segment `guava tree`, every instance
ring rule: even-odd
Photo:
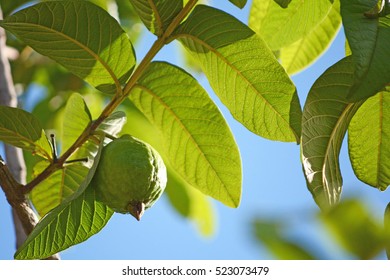
[[[250,131],[268,140],[300,143],[303,174],[315,201],[324,212],[332,211],[340,200],[342,181],[338,160],[341,145],[348,129],[348,147],[352,166],[358,179],[382,191],[390,184],[389,116],[390,66],[390,3],[386,0],[253,0],[249,20],[247,25],[217,7],[222,0],[209,4],[194,0],[42,1],[34,4],[22,1],[0,1],[6,17],[1,21],[1,75],[0,140],[6,144],[6,160],[0,159],[0,183],[26,237],[14,256],[18,259],[55,258],[56,253],[84,241],[101,230],[114,213],[111,202],[103,199],[97,187],[111,173],[132,176],[106,163],[99,166],[104,150],[121,135],[130,134],[146,145],[152,145],[162,157],[167,170],[167,195],[178,212],[184,214],[177,201],[184,198],[194,205],[207,209],[206,195],[230,207],[239,207],[242,183],[240,153],[231,131],[219,109],[199,83],[189,72],[195,69],[204,73],[215,93],[234,118]],[[346,36],[346,56],[323,73],[312,86],[302,109],[291,75],[307,67],[325,51],[342,25]],[[42,84],[51,97],[37,105],[31,113],[16,105],[14,84],[24,85]],[[188,63],[188,70],[154,58],[163,47],[177,40],[186,51],[182,56]],[[142,59],[137,59],[133,46],[139,38],[141,22],[156,38]],[[10,69],[6,55],[16,49],[20,53]],[[240,9],[246,5],[247,0],[229,0]],[[197,219],[207,220],[207,211],[199,211]],[[109,161],[121,163],[118,151]],[[6,48],[5,30],[9,31],[7,44],[14,49]],[[27,178],[24,173],[24,160],[27,165]],[[156,180],[152,175],[149,184]]]

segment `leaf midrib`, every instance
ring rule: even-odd
[[[147,92],[148,93],[158,101],[167,111],[171,113],[171,114],[177,122],[183,129],[189,137],[190,141],[191,140],[202,156],[209,164],[209,166],[221,184],[225,189],[227,194],[228,194],[231,201],[236,207],[237,205],[235,201],[235,200],[232,196],[232,195],[228,190],[226,186],[227,186],[222,180],[215,169],[206,156],[202,151],[190,132],[188,130],[184,124],[182,123],[180,119],[172,109],[157,95],[150,89],[140,84],[138,84],[133,88],[139,88],[143,91]]]
[[[219,58],[224,61],[227,65],[237,73],[237,76],[241,77],[249,86],[256,94],[256,96],[259,96],[264,102],[267,106],[271,108],[273,112],[275,112],[278,117],[289,127],[295,138],[295,139],[299,139],[298,135],[295,132],[288,121],[284,118],[283,117],[272,105],[254,86],[243,74],[222,55],[218,52],[218,50],[213,47],[197,37],[193,35],[187,34],[178,34],[174,36],[174,39],[180,39],[180,37],[188,38],[193,40],[194,42],[198,43],[211,51]]]
[[[10,22],[12,23],[5,22],[4,25],[18,26],[19,25],[24,27],[39,28],[43,29],[49,33],[53,33],[73,43],[78,46],[82,49],[86,51],[90,56],[100,63],[109,74],[110,76],[113,80],[117,91],[119,94],[122,90],[118,79],[115,74],[105,61],[100,58],[101,57],[88,47],[80,42],[69,36],[56,30],[43,25],[31,23],[26,23]]]

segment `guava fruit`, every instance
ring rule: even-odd
[[[100,160],[93,178],[92,183],[96,190],[97,198],[111,208],[116,212],[125,214],[129,213],[139,221],[145,210],[151,207],[163,193],[167,182],[167,172],[163,160],[156,150],[146,143],[129,135],[125,135],[112,141],[103,148]]]

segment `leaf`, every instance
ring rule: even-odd
[[[340,172],[338,158],[343,139],[350,121],[356,111],[363,102],[355,103],[351,103],[347,101],[346,96],[353,83],[353,62],[350,56],[333,65],[319,77],[310,90],[303,110],[302,125],[301,158],[308,188],[312,194],[314,199],[320,208],[326,209],[338,202],[341,193],[342,183],[342,178]]]
[[[247,2],[247,0],[229,0],[230,2],[236,6],[241,9],[244,8]]]
[[[386,243],[383,228],[378,222],[372,219],[368,209],[357,200],[346,200],[333,208],[327,213],[321,215],[321,219],[338,242],[344,249],[358,257],[358,259],[371,259],[384,249]]]
[[[130,99],[135,105],[160,132],[163,137],[164,150],[172,166],[187,181],[199,190],[231,207],[237,207],[240,201],[241,193],[241,162],[238,149],[228,125],[215,105],[204,90],[193,77],[179,68],[164,62],[154,62],[145,71],[134,90],[130,93]]]
[[[92,120],[91,114],[82,96],[77,93],[73,93],[68,100],[65,109],[63,119],[63,131],[62,146],[62,150],[65,151],[73,144],[89,124]]]
[[[46,1],[19,11],[0,22],[1,26],[14,34],[38,52],[51,58],[101,91],[108,93],[122,92],[121,86],[127,81],[135,65],[135,57],[133,48],[126,34],[115,19],[110,16],[106,11],[87,1]]]
[[[331,1],[321,0],[310,0],[292,1],[289,5],[288,9],[283,9],[273,0],[255,0],[252,5],[249,17],[249,25],[255,32],[259,34],[272,50],[276,51],[283,47],[289,46],[298,40],[308,35],[322,22],[329,12],[332,6]]]
[[[204,236],[210,236],[214,234],[215,230],[215,217],[214,210],[210,202],[205,195],[200,192],[187,183],[177,174],[173,171],[172,167],[168,166],[168,183],[165,192],[167,195],[172,206],[183,216],[193,221],[199,232]]]
[[[130,1],[144,24],[152,33],[160,37],[166,29],[179,12],[183,9],[183,0],[161,0],[157,1],[153,0],[130,0]]]
[[[293,74],[305,68],[315,61],[329,46],[336,35],[341,25],[341,19],[339,9],[339,2],[335,1],[338,5],[334,4],[327,15],[320,24],[319,24],[310,32],[297,41],[290,45],[280,49],[280,59],[283,66],[289,74]]]
[[[353,118],[349,126],[348,133],[349,154],[354,171],[357,177],[362,181],[383,191],[387,188],[390,183],[390,93],[390,88],[387,90],[379,93],[365,101]]]
[[[274,0],[279,6],[283,8],[287,8],[290,3],[292,0]]]
[[[263,41],[249,28],[233,17],[219,10],[198,4],[181,27],[180,26],[173,37],[180,40],[201,65],[213,89],[235,118],[251,131],[265,138],[282,141],[299,141],[300,133],[301,110],[295,86]]]
[[[387,243],[386,244],[386,254],[388,259],[390,260],[390,204],[389,202],[385,210],[384,217],[384,230]]]
[[[79,164],[71,164],[73,165],[68,165],[52,174],[35,187],[31,193],[30,198],[36,210],[42,217],[48,213],[51,210],[61,204],[64,200],[75,192],[80,186],[85,177],[87,176],[88,168]],[[33,171],[36,175],[43,171],[47,166],[49,162],[41,161],[36,164]]]
[[[255,235],[264,247],[277,258],[281,260],[312,260],[317,259],[313,255],[302,246],[296,242],[295,242],[284,236],[284,225],[279,221],[270,221],[262,219],[256,219],[253,226]]]
[[[80,187],[60,205],[51,211],[41,219],[27,239],[15,254],[15,259],[42,259],[50,256],[69,247],[84,241],[101,230],[106,224],[114,212],[102,203],[96,200],[95,188],[90,187],[90,182],[94,174],[100,158],[101,150],[103,146],[103,141],[101,141],[94,163],[87,176]]]
[[[42,128],[38,120],[31,114],[21,109],[4,106],[0,106],[0,140],[8,144],[18,147],[47,159],[51,159],[51,150],[50,145]]]
[[[341,0],[341,13],[346,36],[350,46],[355,65],[355,76],[354,85],[350,90],[348,97],[349,101],[356,101],[364,99],[374,95],[385,87],[390,81],[390,66],[388,62],[390,58],[390,50],[388,46],[390,45],[390,16],[369,18],[364,14],[377,4],[377,0],[372,0],[368,1],[364,0]]]

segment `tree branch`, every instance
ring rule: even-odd
[[[8,201],[12,208],[12,215],[14,222],[17,249],[25,240],[27,235],[31,233],[38,221],[38,218],[29,203],[29,202],[23,193],[23,186],[26,182],[26,168],[22,150],[9,145],[5,145],[5,151],[8,167],[2,157],[0,155],[0,183]],[[6,48],[6,37],[4,29],[0,28],[0,104],[3,105],[13,107],[17,107],[17,97],[13,82],[11,71],[8,58],[5,52]],[[59,259],[58,255],[54,255],[48,259]],[[1,7],[0,8],[0,19],[3,18]]]

